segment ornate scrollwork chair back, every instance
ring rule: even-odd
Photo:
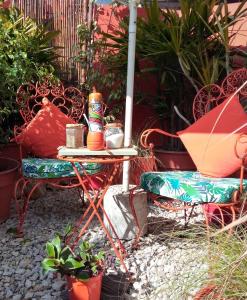
[[[86,99],[85,95],[81,91],[74,87],[70,86],[66,88],[64,86],[61,82],[57,82],[56,84],[52,84],[47,80],[42,83],[38,82],[34,85],[33,83],[24,84],[18,88],[17,95],[17,103],[20,109],[19,110],[22,117],[25,123],[29,123],[34,117],[40,109],[42,105],[42,99],[45,97],[54,104],[61,109],[62,113],[63,112],[77,122],[81,119],[84,110]]]

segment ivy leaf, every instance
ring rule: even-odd
[[[92,249],[91,248],[91,247],[88,241],[83,241],[79,246],[79,248],[83,251],[87,252]]]
[[[41,264],[43,269],[45,272],[52,271],[57,271],[59,264],[59,260],[55,259],[47,258],[45,258],[42,262]]]
[[[52,241],[51,243],[53,244],[57,253],[56,254],[58,257],[61,250],[61,241],[59,236],[57,235]]]
[[[47,242],[46,245],[46,251],[49,258],[54,258],[56,257],[55,248],[53,244],[49,242]]]
[[[95,265],[91,267],[91,269],[93,273],[93,274],[97,274],[98,270],[98,269],[97,265]]]
[[[78,269],[84,267],[84,262],[80,261],[78,261],[72,257],[69,257],[66,261],[64,265],[65,268],[72,269]]]
[[[65,230],[65,236],[69,235],[72,231],[72,225],[71,224],[67,224]]]
[[[81,260],[86,261],[87,259],[87,254],[83,251],[81,251],[80,254]]]
[[[105,256],[103,251],[100,251],[97,255],[96,259],[97,257],[97,260],[103,260]]]
[[[65,262],[69,257],[71,254],[72,256],[72,252],[69,246],[67,246],[61,251],[60,258],[63,259]]]

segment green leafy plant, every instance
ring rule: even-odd
[[[1,75],[0,88],[0,142],[8,141],[9,135],[13,126],[18,120],[18,113],[16,105],[16,92],[19,86],[27,82],[34,82],[38,80],[43,80],[47,75],[51,80],[56,77],[55,71],[58,67],[57,62],[57,56],[54,47],[52,47],[52,41],[59,33],[55,31],[49,31],[46,26],[37,23],[29,17],[25,17],[17,8],[0,8],[0,71]]]
[[[185,124],[178,116],[173,107],[178,106],[179,111],[191,122],[193,122],[192,107],[192,101],[197,91],[202,87],[208,84],[218,82],[231,71],[232,58],[235,51],[230,45],[237,32],[232,31],[233,26],[240,20],[246,16],[246,0],[241,1],[234,12],[229,12],[227,1],[209,0],[204,1],[198,0],[191,1],[185,0],[180,0],[180,13],[175,9],[160,9],[157,0],[144,3],[145,17],[138,17],[136,39],[135,76],[143,78],[147,73],[155,78],[157,83],[155,96],[147,92],[143,93],[135,87],[134,102],[141,102],[152,106],[160,119],[167,118],[168,131],[175,132],[184,128]],[[122,102],[117,100],[124,100],[126,85],[128,48],[128,18],[121,18],[118,28],[111,32],[101,32],[96,23],[91,26],[91,31],[83,24],[79,33],[82,52],[77,58],[85,69],[85,63],[91,67],[86,67],[86,82],[89,86],[96,85],[99,90],[109,91],[108,100],[115,106],[123,107]],[[178,148],[177,142],[173,139],[168,147],[173,150]],[[96,33],[102,38],[93,38]],[[86,42],[89,46],[84,48]],[[114,7],[111,12],[114,14]]]
[[[230,13],[226,1],[209,0],[203,1],[198,0],[192,1],[184,0],[180,0],[181,13],[180,14],[174,9],[161,10],[158,6],[157,0],[153,0],[150,4],[145,6],[147,18],[139,18],[139,22],[140,34],[138,42],[142,45],[139,49],[142,55],[152,58],[155,63],[156,68],[161,64],[159,68],[162,71],[161,76],[164,80],[168,73],[174,73],[174,77],[178,73],[182,73],[197,91],[200,87],[218,81],[220,74],[224,71],[229,74],[230,68],[229,61],[231,40],[235,37],[236,33],[231,33],[231,28],[242,18],[246,16],[245,0],[240,3],[234,13]],[[214,8],[218,5],[217,9]]]
[[[163,116],[169,117],[169,130],[174,132],[180,129],[186,124],[181,122],[175,113],[174,108],[175,104],[183,114],[192,121],[192,102],[195,94],[202,87],[211,83],[219,82],[231,69],[230,63],[231,51],[230,44],[236,33],[231,33],[232,26],[242,18],[246,16],[245,0],[241,2],[234,13],[229,13],[227,1],[208,0],[204,1],[198,0],[192,1],[184,0],[180,0],[180,13],[174,9],[160,10],[157,0],[153,0],[149,4],[145,4],[147,18],[138,18],[137,45],[137,57],[143,57],[152,61],[152,67],[144,69],[141,72],[152,72],[156,76],[158,84],[157,93],[157,107],[160,108],[163,102],[167,104],[163,108]],[[217,9],[214,8],[218,5]]]
[[[209,254],[207,257],[207,263],[209,267],[209,278],[203,281],[202,287],[210,286],[214,287],[205,299],[246,299],[247,295],[247,276],[246,272],[247,264],[247,240],[246,229],[238,227],[230,237],[228,233],[217,234],[215,238],[211,240],[209,247]]]
[[[43,271],[47,272],[51,271],[54,272],[58,272],[62,275],[73,276],[81,280],[86,280],[92,277],[97,275],[102,269],[102,265],[104,258],[104,253],[100,251],[96,254],[93,254],[93,246],[87,241],[83,241],[78,247],[75,251],[69,246],[64,243],[58,234],[52,241],[46,243],[46,250],[47,256],[42,262]]]
[[[230,31],[236,23],[246,16],[245,0],[240,3],[235,11],[229,13],[227,1],[209,0],[204,1],[198,0],[191,1],[185,0],[180,0],[180,13],[175,9],[160,9],[157,0],[144,3],[145,17],[138,17],[137,25],[135,73],[136,77],[151,74],[155,77],[157,84],[155,97],[147,93],[138,98],[155,108],[158,116],[162,119],[166,118],[168,122],[168,130],[174,132],[184,128],[185,124],[175,113],[174,106],[177,106],[180,112],[193,123],[192,108],[192,101],[197,91],[202,87],[208,84],[220,81],[225,75],[231,71],[232,53],[231,42],[237,33]],[[107,66],[107,72],[123,73],[126,77],[128,42],[128,18],[120,20],[118,29],[111,33],[103,33],[108,56],[106,61],[102,63]],[[139,92],[135,90],[135,102]],[[177,146],[172,142],[171,147]]]
[[[75,50],[76,55],[73,58],[74,61],[79,63],[85,74],[85,82],[82,87],[90,92],[94,86],[100,91],[105,93],[106,97],[105,100],[108,106],[109,113],[114,110],[113,114],[116,114],[115,107],[118,106],[118,111],[123,109],[122,101],[125,97],[126,85],[127,63],[128,33],[128,26],[126,22],[119,21],[119,33],[122,32],[122,36],[117,38],[118,51],[116,52],[114,47],[110,47],[108,46],[115,42],[111,38],[115,39],[115,34],[112,35],[108,33],[102,32],[96,21],[89,26],[84,24],[79,24],[77,32],[80,42],[76,45]],[[113,6],[112,13],[115,13]]]

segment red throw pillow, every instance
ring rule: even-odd
[[[52,158],[56,158],[57,154],[57,149],[58,147],[66,144],[66,124],[73,124],[76,122],[66,115],[57,107],[47,99],[44,98],[42,101],[42,107],[36,115],[28,125],[21,133],[17,138],[17,143],[21,143],[29,152],[38,157]]]
[[[240,104],[237,95],[230,100],[229,104],[225,107],[226,104],[230,98],[226,99],[224,102],[213,109],[186,129],[177,133],[191,156],[199,172],[205,175],[215,177],[226,177],[238,170],[241,165],[241,160],[236,155],[235,150],[235,146],[237,139],[241,133],[247,133],[247,115]],[[246,144],[243,143],[238,145],[237,152],[241,156],[247,149]],[[223,112],[217,123],[217,119],[223,110]]]

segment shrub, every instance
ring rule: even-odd
[[[54,78],[57,56],[55,50],[51,45],[52,40],[59,33],[54,31],[48,31],[46,27],[42,24],[38,25],[35,21],[28,17],[26,17],[16,8],[0,8],[0,71],[1,75],[0,88],[0,142],[7,141],[11,128],[16,121],[17,115],[17,108],[15,102],[15,97],[17,89],[21,84],[32,81],[41,80],[48,75]]]

